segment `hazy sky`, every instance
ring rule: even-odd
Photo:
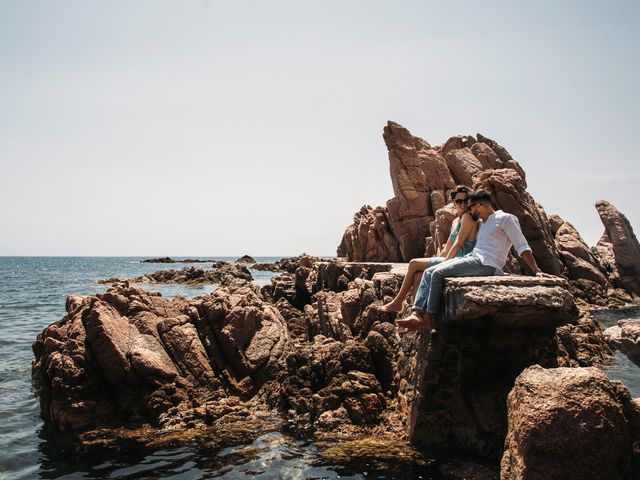
[[[583,1],[464,1],[183,1],[63,1],[1,0],[0,13],[0,255],[292,255],[304,252],[333,256],[343,232],[362,204],[382,205],[393,196],[382,128],[391,119],[436,145],[453,135],[482,133],[504,145],[526,170],[530,192],[547,210],[571,221],[592,245],[604,230],[593,205],[601,197],[618,206],[640,233],[638,134],[640,129],[639,2]]]

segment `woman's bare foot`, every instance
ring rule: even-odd
[[[402,309],[402,302],[401,302],[392,301],[388,303],[379,307],[378,308],[379,311],[386,313],[399,313]]]

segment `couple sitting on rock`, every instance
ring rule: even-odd
[[[493,210],[490,192],[481,189],[469,194],[469,188],[459,185],[450,195],[456,206],[457,216],[453,221],[448,241],[442,248],[439,256],[435,257],[411,260],[400,290],[394,299],[380,308],[383,312],[399,312],[412,284],[415,292],[412,313],[409,317],[397,321],[398,325],[403,328],[402,333],[419,329],[431,330],[434,326],[433,317],[437,310],[441,299],[444,279],[448,277],[485,276],[501,274],[512,245],[536,276],[545,276],[538,267],[526,239],[523,235],[517,217],[500,210]],[[420,273],[423,273],[419,284],[415,281]]]

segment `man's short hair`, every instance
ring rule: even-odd
[[[470,205],[474,203],[478,203],[479,202],[487,204],[491,204],[491,193],[487,190],[481,189],[476,190],[468,196],[468,204]]]

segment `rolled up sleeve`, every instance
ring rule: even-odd
[[[505,219],[502,228],[512,243],[514,248],[519,256],[526,250],[532,251],[526,239],[522,233],[518,218],[513,215],[508,215]]]

